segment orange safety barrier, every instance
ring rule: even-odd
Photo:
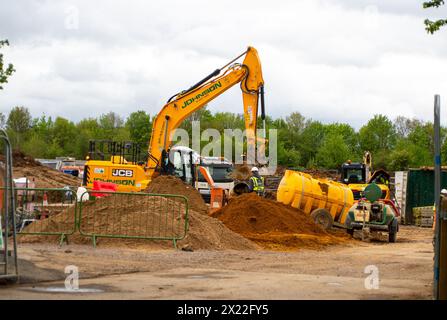
[[[116,192],[117,190],[117,184],[116,184],[109,182],[104,182],[96,180],[93,183],[93,191],[101,191]],[[91,194],[96,197],[98,198],[108,196],[110,196],[110,194],[106,194],[102,193],[92,192]]]

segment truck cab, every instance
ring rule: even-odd
[[[166,174],[174,175],[182,180],[186,183],[191,185],[198,190],[205,202],[209,203],[211,198],[211,192],[210,187],[205,178],[198,169],[199,166],[205,167],[210,174],[214,182],[214,186],[225,190],[229,195],[229,191],[233,189],[234,185],[234,181],[231,175],[233,171],[233,164],[227,159],[219,157],[201,156],[191,148],[183,146],[175,146],[169,152],[169,162],[165,159],[166,167],[165,165]]]
[[[200,157],[200,166],[207,168],[211,176],[214,181],[216,187],[223,189],[228,193],[233,189],[234,185],[234,181],[231,175],[234,168],[232,163],[225,158],[213,157]],[[198,169],[198,174],[196,184],[195,182],[195,187],[200,193],[205,202],[210,203],[211,193],[210,187],[205,179]]]

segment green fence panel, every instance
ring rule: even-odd
[[[18,235],[31,235],[54,236],[59,236],[61,243],[68,240],[67,236],[72,235],[76,230],[77,225],[76,220],[77,204],[75,191],[70,189],[56,188],[14,188],[16,205],[15,203],[15,222]]]
[[[49,236],[60,236],[60,244],[68,241],[68,237],[78,232],[82,236],[90,237],[96,247],[96,238],[112,238],[158,240],[171,240],[176,248],[176,242],[184,238],[188,230],[188,201],[186,197],[180,195],[95,191],[89,190],[79,198],[83,199],[87,196],[90,200],[78,202],[76,193],[74,189],[40,188],[15,188],[17,234],[22,235]]]
[[[414,169],[410,169],[408,174],[407,187],[407,199],[405,217],[405,224],[413,224],[416,222],[413,213],[413,208],[417,207],[430,206],[434,205],[434,170]],[[441,177],[441,188],[447,188],[447,172],[442,170]]]
[[[81,235],[92,237],[93,245],[96,246],[96,238],[107,238],[137,239],[154,240],[172,240],[175,248],[177,241],[183,239],[186,235],[188,228],[188,201],[186,197],[179,195],[159,194],[88,191],[91,200],[79,202],[78,219],[78,228]]]

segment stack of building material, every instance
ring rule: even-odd
[[[425,206],[423,207],[417,207],[413,208],[413,216],[415,223],[415,225],[423,227],[431,227],[433,226],[434,216],[433,206]]]

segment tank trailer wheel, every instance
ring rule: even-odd
[[[311,216],[315,222],[317,224],[323,227],[323,229],[327,230],[331,228],[333,224],[333,219],[328,210],[327,210],[323,208],[319,208],[312,211]]]

